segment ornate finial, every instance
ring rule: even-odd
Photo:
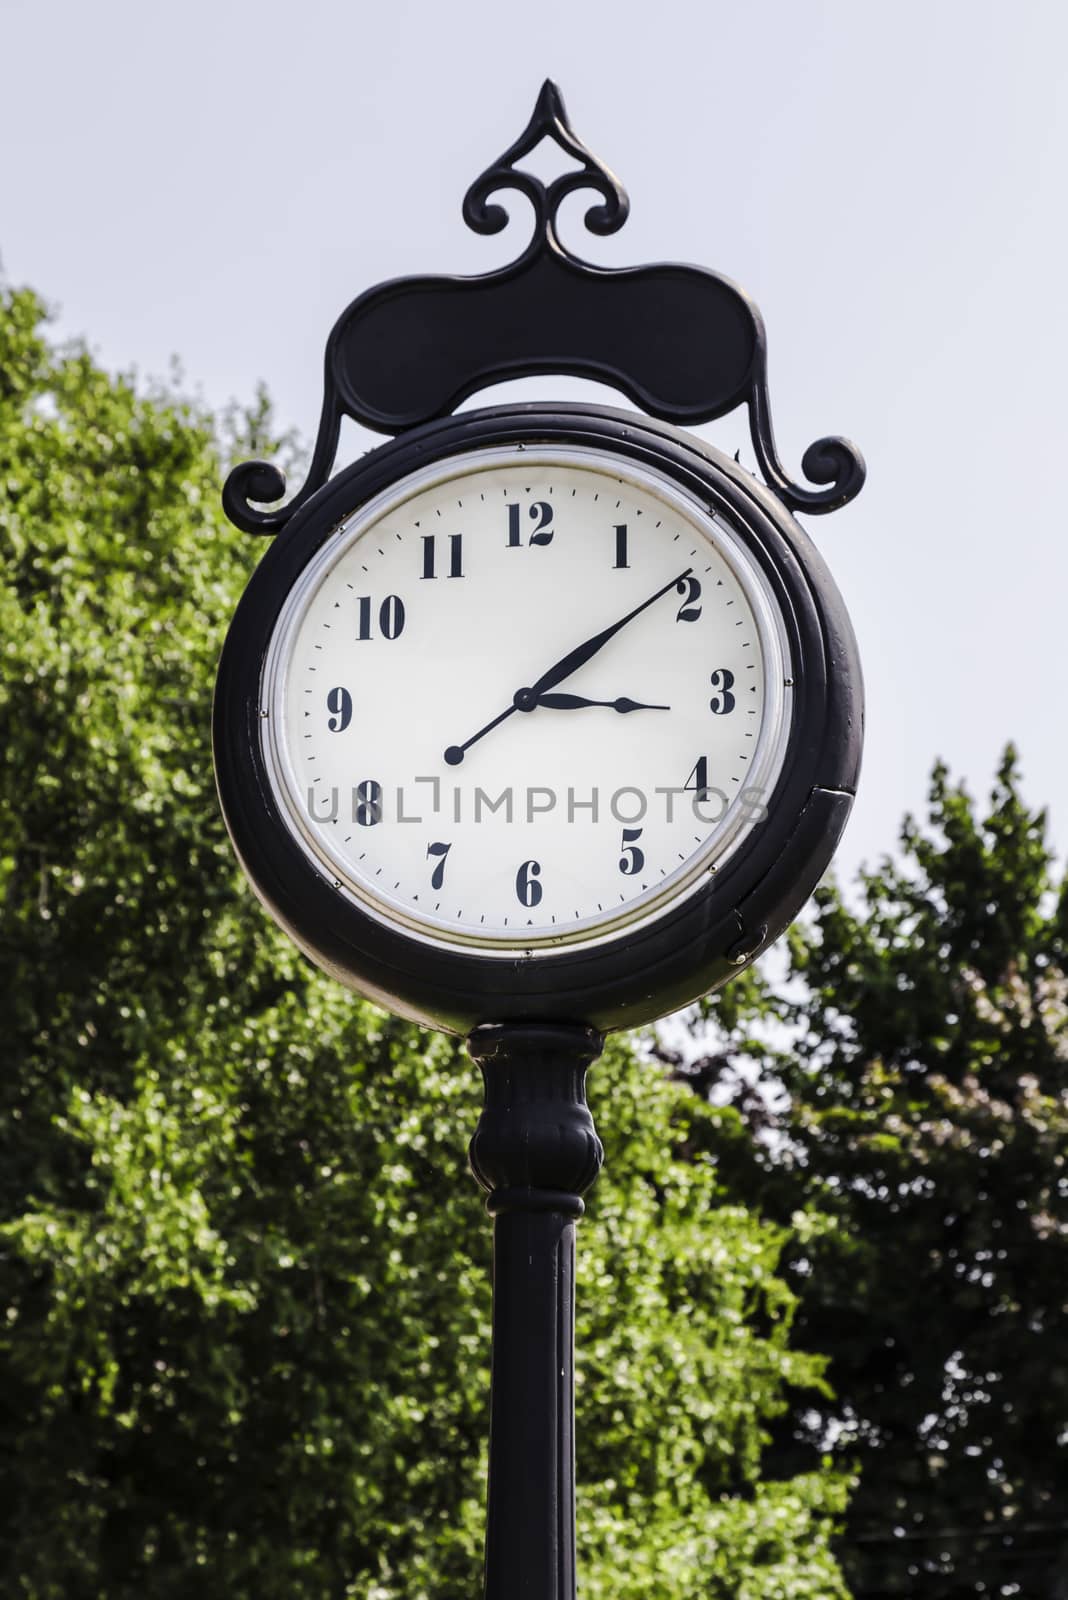
[[[623,226],[629,211],[629,199],[619,180],[579,139],[570,126],[560,89],[548,78],[542,86],[532,116],[521,136],[468,188],[462,210],[466,224],[481,235],[501,232],[510,220],[505,207],[487,201],[490,194],[501,189],[518,190],[533,204],[536,226],[527,254],[536,253],[544,247],[562,249],[556,227],[559,206],[568,195],[582,189],[594,189],[602,198],[602,204],[592,206],[585,214],[586,229],[597,235],[610,235]],[[578,170],[562,174],[548,184],[517,165],[547,138],[578,163]]]

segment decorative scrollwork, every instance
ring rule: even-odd
[[[508,188],[522,193],[534,209],[536,226],[524,258],[548,247],[563,250],[557,230],[557,215],[564,198],[579,190],[592,189],[601,196],[601,204],[589,207],[584,218],[587,229],[596,235],[607,236],[621,229],[629,213],[629,197],[616,176],[588,149],[571,128],[559,89],[551,80],[545,80],[531,118],[520,137],[470,186],[463,202],[464,222],[477,233],[489,235],[502,231],[510,220],[506,208],[488,199],[492,193]],[[516,166],[547,137],[577,162],[581,170],[560,175],[548,184]]]

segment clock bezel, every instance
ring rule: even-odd
[[[334,888],[388,926],[398,925],[428,945],[477,950],[504,961],[521,954],[542,957],[554,950],[587,948],[620,938],[661,914],[666,907],[700,890],[702,874],[721,871],[752,829],[762,824],[753,808],[741,802],[749,792],[770,793],[778,779],[790,734],[789,694],[793,679],[788,640],[771,590],[724,507],[711,508],[653,468],[621,457],[618,453],[566,444],[517,443],[484,447],[422,465],[366,501],[339,522],[307,562],[284,603],[264,656],[261,687],[263,758],[273,794],[313,866],[331,876]],[[287,720],[288,685],[293,649],[310,606],[336,565],[385,518],[409,501],[453,479],[522,460],[535,467],[550,465],[592,470],[643,490],[690,524],[696,537],[705,539],[732,572],[752,612],[761,652],[764,681],[761,722],[746,786],[724,811],[706,839],[668,878],[609,913],[591,914],[564,928],[489,932],[420,914],[358,874],[303,805]]]
[[[411,1019],[463,1035],[482,1022],[567,1021],[607,1030],[649,1022],[721,985],[753,959],[795,916],[830,861],[852,803],[860,757],[862,688],[851,627],[836,588],[807,536],[777,498],[726,456],[670,425],[596,406],[531,404],[475,410],[428,424],[382,446],[339,474],[300,509],[267,550],[236,610],[220,663],[213,716],[217,782],[226,825],[248,877],[267,910],[314,962],[350,987]],[[263,756],[261,676],[268,646],[294,584],[343,519],[418,468],[485,448],[574,445],[648,467],[707,503],[722,507],[769,587],[782,622],[795,683],[785,758],[763,822],[699,889],[603,943],[500,956],[476,948],[444,947],[381,920],[343,896],[305,854],[275,796]]]

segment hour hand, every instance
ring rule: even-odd
[[[566,710],[590,707],[606,707],[623,714],[646,709],[658,709],[669,710],[670,706],[646,704],[624,697],[611,700],[597,700],[567,693],[545,692],[536,696],[535,706]]]

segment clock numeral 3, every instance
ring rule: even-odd
[[[696,604],[701,595],[701,583],[690,575],[679,580],[676,588],[678,593],[685,596],[684,603],[678,610],[676,620],[680,622],[695,622],[701,615],[702,607]]]
[[[731,692],[735,682],[734,674],[727,667],[713,671],[710,681],[713,688],[720,691],[710,699],[710,709],[714,715],[725,715],[734,710],[737,700]]]
[[[354,820],[361,827],[373,826],[382,820],[382,786],[374,780],[365,780],[357,786],[355,793]]]
[[[464,576],[462,569],[462,534],[453,534],[448,536],[449,552],[449,569],[446,576],[450,578],[458,578]],[[423,561],[422,579],[436,579],[436,534],[422,537]]]
[[[554,536],[554,531],[551,527],[553,519],[553,506],[547,502],[534,502],[529,506],[528,515],[538,524],[531,533],[528,541],[530,545],[546,545],[551,542]],[[522,546],[521,527],[521,508],[519,504],[510,503],[507,507],[508,515],[508,548],[518,548]]]
[[[440,890],[443,886],[445,869],[447,857],[451,847],[451,843],[434,842],[427,846],[427,858],[438,858],[431,876],[431,887],[436,890]]]
[[[396,595],[389,595],[381,603],[378,613],[378,623],[381,634],[386,640],[395,640],[403,630],[405,622],[405,608],[402,600]],[[356,639],[362,641],[373,638],[371,609],[372,603],[368,596],[359,596],[358,601],[358,621]]]
[[[541,901],[543,896],[543,887],[537,880],[541,872],[541,865],[533,859],[521,864],[516,877],[516,893],[521,904],[528,908],[536,907]]]
[[[326,698],[327,708],[330,715],[328,719],[328,730],[334,733],[344,731],[351,721],[352,709],[352,700],[350,692],[342,687],[335,687],[329,691]]]
[[[619,872],[629,876],[639,874],[645,865],[644,853],[635,842],[642,836],[643,828],[626,828],[622,829],[622,855],[619,861]]]

